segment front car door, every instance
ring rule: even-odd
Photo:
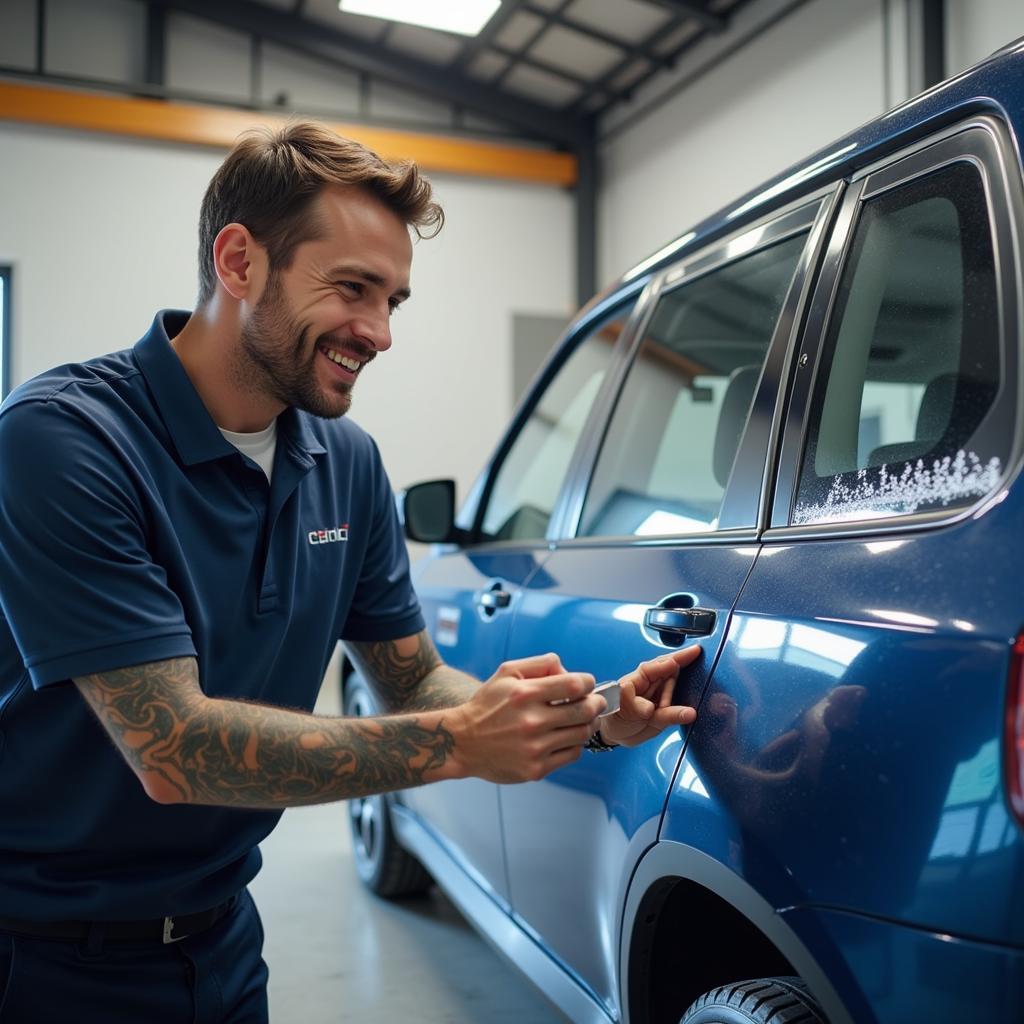
[[[608,419],[596,424],[576,463],[576,487],[567,494],[543,573],[526,582],[511,636],[508,657],[554,649],[567,667],[611,680],[683,641],[681,636],[646,624],[652,609],[681,617],[681,610],[697,606],[714,614],[700,661],[684,675],[676,700],[696,704],[726,632],[730,611],[757,553],[756,530],[771,423],[807,269],[833,199],[819,195],[700,251],[662,274],[626,352],[626,367]],[[568,983],[564,992],[549,992],[575,1020],[619,1018],[617,968],[620,916],[632,866],[655,840],[664,803],[686,737],[674,729],[640,748],[592,754],[536,783],[500,789],[512,908],[521,926],[560,963]]]
[[[486,681],[506,657],[509,626],[517,611],[521,589],[531,581],[543,581],[550,520],[588,416],[606,381],[618,340],[636,302],[637,289],[612,304],[596,308],[576,326],[521,409],[491,468],[461,513],[472,540],[464,546],[442,548],[417,566],[415,582],[427,625],[443,658],[450,665]],[[429,824],[446,848],[495,900],[507,908],[508,896],[497,786],[474,778],[441,783],[405,792],[401,800]]]

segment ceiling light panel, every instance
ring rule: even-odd
[[[338,6],[342,12],[376,17],[469,36],[476,36],[500,7],[500,0],[339,0]]]
[[[381,19],[345,14],[339,10],[338,0],[305,0],[301,17],[305,20],[319,22],[350,35],[375,41],[392,24]]]

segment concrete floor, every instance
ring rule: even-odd
[[[335,1024],[339,1022],[452,1024],[565,1024],[565,1019],[476,934],[447,899],[436,890],[424,898],[393,903],[377,899],[363,889],[355,873],[344,803],[289,810],[263,846],[264,868],[251,887],[266,928],[265,958],[270,968],[269,996],[272,1024]],[[328,682],[317,710],[323,714],[337,713],[336,689]]]

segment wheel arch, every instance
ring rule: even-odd
[[[620,962],[623,1024],[674,1024],[692,1001],[714,986],[751,978],[778,975],[801,976],[833,1024],[854,1024],[851,1016],[817,959],[772,906],[739,875],[702,851],[674,842],[660,842],[650,849],[638,865],[631,882],[624,910]]]

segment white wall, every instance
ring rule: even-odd
[[[14,264],[12,384],[52,366],[132,345],[147,328],[156,309],[168,306],[192,307],[196,291],[196,226],[201,196],[223,154],[213,151],[0,123],[0,262]],[[394,318],[395,347],[375,362],[357,388],[352,416],[378,439],[396,487],[436,476],[455,476],[462,495],[480,470],[511,410],[511,338],[514,313],[566,313],[573,303],[572,197],[554,188],[439,176],[434,180],[449,221],[439,237],[416,245],[412,281],[414,297]]]
[[[760,34],[708,72],[645,115],[644,110],[668,90],[665,82],[655,83],[628,106],[615,111],[602,147],[603,181],[599,201],[599,278],[606,283],[689,228],[697,221],[884,109],[886,80],[882,4],[873,0],[813,0],[764,30],[765,17],[786,8],[786,3],[759,0],[736,14],[732,28],[712,48],[728,47],[756,28]],[[677,79],[693,73],[707,57],[700,50],[678,70]]]
[[[979,61],[1006,44],[1024,36],[1024,0],[946,0],[947,72],[953,74]]]
[[[606,283],[747,190],[921,90],[920,0],[816,0],[794,5],[793,0],[758,0],[736,13],[728,32],[694,48],[674,74],[654,81],[630,103],[614,110],[602,126],[603,183],[599,201],[599,278]],[[947,74],[952,76],[1024,33],[1024,0],[946,0]],[[733,53],[705,74],[698,74],[718,51]]]

